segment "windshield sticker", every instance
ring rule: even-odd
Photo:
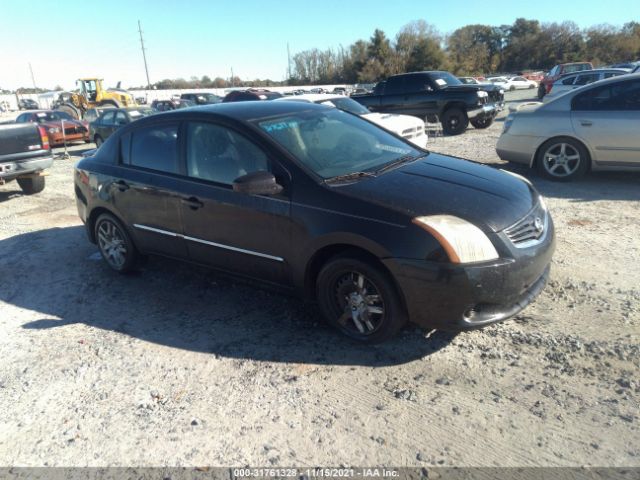
[[[35,114],[38,116],[36,117],[43,118],[47,116],[47,115],[48,114],[42,112],[40,113]]]
[[[381,150],[400,154],[404,155],[409,154],[411,150],[392,146],[378,143],[374,146]]]
[[[298,122],[292,121],[284,121],[280,122],[266,125],[262,125],[263,130],[269,133],[271,132],[298,128]]]
[[[442,86],[447,84],[445,80],[441,79],[435,79],[436,84],[440,86]]]

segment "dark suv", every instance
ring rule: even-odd
[[[217,95],[210,93],[186,93],[179,96],[183,100],[187,100],[192,101],[194,104],[199,105],[216,104],[222,102],[222,98]]]
[[[281,98],[283,95],[277,92],[273,92],[268,90],[256,89],[249,89],[244,91],[240,90],[233,91],[226,95],[222,102],[252,101],[269,100],[273,100],[277,98]]]

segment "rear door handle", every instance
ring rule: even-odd
[[[130,187],[124,180],[120,180],[116,182],[117,187],[119,191],[123,192],[129,189]]]
[[[188,206],[193,210],[196,210],[203,207],[204,206],[203,202],[202,202],[195,197],[191,197],[187,198],[183,198],[181,199],[182,203]]]
[[[580,120],[580,124],[583,126],[588,127],[593,125],[594,124],[590,121],[586,120]]]

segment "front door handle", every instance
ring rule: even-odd
[[[123,192],[129,189],[130,187],[124,180],[120,180],[116,182],[117,187],[119,191]]]
[[[196,210],[203,207],[204,206],[203,202],[202,202],[195,197],[191,197],[187,198],[183,198],[181,199],[182,203],[188,206],[193,210]]]
[[[594,124],[590,121],[586,120],[581,120],[580,123],[583,126],[588,127],[593,125]]]

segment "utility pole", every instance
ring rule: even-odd
[[[142,33],[140,20],[138,20],[138,24],[140,37],[141,46],[143,57],[146,75],[147,83],[147,89],[150,89],[151,87],[149,76],[147,63],[145,50]]]
[[[234,76],[233,67],[231,67],[231,86],[234,87]]]
[[[31,63],[30,62],[28,63],[31,75],[33,86],[35,91],[36,90],[37,90],[36,84],[33,72]]]
[[[287,83],[290,81],[291,77],[291,60],[290,53],[289,42],[287,42],[287,51],[288,67],[287,72],[288,70],[287,76],[288,74]]]

